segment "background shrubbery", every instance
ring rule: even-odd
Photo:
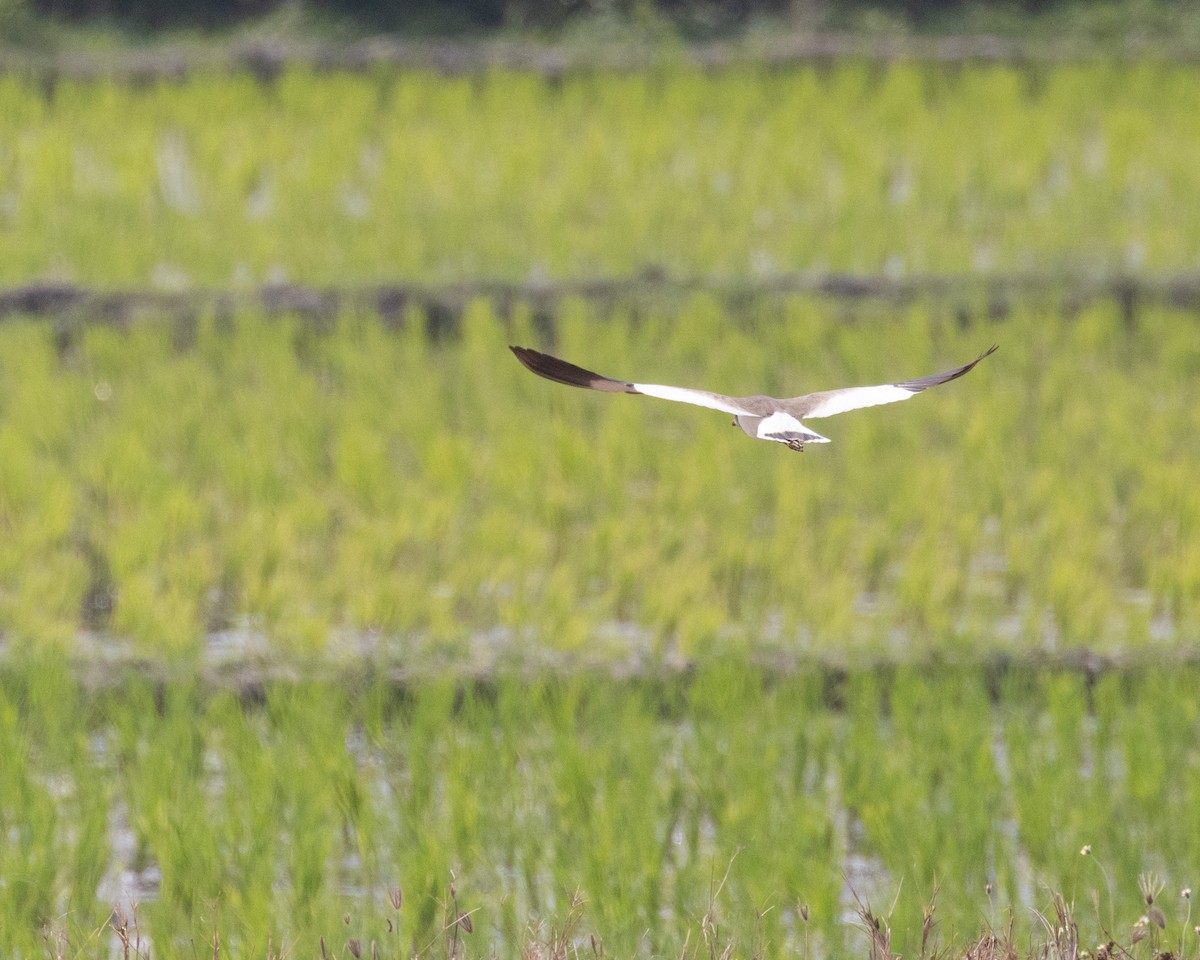
[[[1126,22],[1130,16],[1149,21],[1177,14],[1185,5],[1167,0],[1132,2],[1082,3],[1077,0],[1009,0],[1000,3],[975,0],[852,0],[834,3],[827,0],[407,0],[204,0],[183,4],[162,0],[0,0],[0,25],[9,41],[13,25],[49,18],[70,22],[104,22],[134,31],[232,27],[271,17],[345,27],[365,32],[390,31],[420,34],[463,34],[508,29],[557,31],[585,20],[615,20],[633,25],[667,27],[691,38],[728,34],[758,20],[789,20],[805,27],[836,28],[870,25],[901,29],[951,26],[966,14],[976,23],[1016,25],[1030,15],[1080,14],[1092,21]]]

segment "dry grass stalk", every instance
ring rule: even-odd
[[[868,935],[870,960],[899,960],[899,955],[892,952],[892,931],[889,917],[881,917],[873,912],[869,904],[862,901],[852,889],[856,904],[856,911],[860,920],[859,926]]]
[[[921,946],[920,953],[921,958],[927,958],[932,956],[936,957],[936,931],[938,924],[935,918],[936,910],[936,904],[939,888],[935,879],[933,891],[928,902],[923,906],[922,915]]]
[[[138,923],[138,904],[132,903],[129,914],[119,907],[115,908],[109,922],[113,930],[122,946],[122,960],[149,960],[149,952],[148,945],[143,944]]]
[[[1104,932],[1105,940],[1089,951],[1082,948],[1072,905],[1060,894],[1053,894],[1049,910],[1035,913],[1043,935],[1020,947],[1014,942],[1014,917],[1010,910],[1006,927],[998,930],[988,924],[975,940],[960,948],[938,946],[937,902],[939,891],[937,884],[922,911],[919,960],[1200,960],[1200,954],[1186,950],[1190,936],[1200,939],[1200,929],[1190,930],[1190,910],[1184,920],[1177,951],[1160,942],[1163,925],[1145,915],[1130,928],[1128,940],[1120,941]],[[580,891],[574,892],[562,926],[545,928],[541,922],[528,927],[525,942],[518,947],[521,960],[577,960],[590,949],[592,960],[607,960],[604,944],[595,934],[581,932],[585,900]],[[729,875],[729,871],[711,886],[708,906],[700,922],[704,946],[694,940],[689,926],[678,955],[679,960],[733,960],[734,956],[755,960],[771,955],[761,931],[761,921],[772,908],[756,911],[756,934],[748,952],[736,951],[734,942],[723,937],[717,917],[717,900]],[[372,939],[369,943],[370,959],[423,960],[442,939],[448,960],[496,956],[495,947],[471,952],[461,938],[473,932],[472,913],[459,906],[456,880],[452,876],[442,926],[423,950],[407,955],[398,941],[392,953]],[[902,960],[895,946],[891,921],[894,905],[885,916],[878,914],[853,891],[860,926],[867,939],[865,954],[869,960]],[[129,913],[116,907],[108,923],[121,946],[121,960],[150,960],[150,946],[140,936],[135,905]],[[48,955],[56,960],[85,955],[72,947],[65,934],[48,924],[42,931]],[[1139,884],[1144,905],[1151,910],[1165,885],[1154,875],[1144,875]],[[318,938],[321,958],[352,957],[359,960],[366,951],[362,940],[349,938],[342,953],[330,955],[322,937]],[[290,960],[290,951],[276,951],[272,938],[268,938],[266,960]],[[213,959],[219,960],[221,940],[215,929],[212,938]],[[808,905],[799,903],[797,916],[808,925]],[[1191,890],[1186,888],[1179,894],[1190,909]],[[397,910],[401,895],[389,892],[389,899]]]
[[[1073,917],[1073,910],[1060,893],[1054,893],[1052,903],[1054,918],[1040,912],[1036,913],[1039,921],[1046,933],[1046,942],[1040,953],[1049,960],[1078,960],[1080,952],[1078,926]]]
[[[557,929],[551,927],[546,935],[542,935],[543,927],[541,923],[529,928],[529,939],[522,948],[522,960],[571,960],[579,955],[575,944],[583,912],[584,899],[580,891],[576,891],[572,896],[566,917],[561,927]],[[604,958],[605,952],[602,944],[593,933],[589,938],[589,945],[594,958]]]

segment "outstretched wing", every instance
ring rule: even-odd
[[[610,378],[585,369],[555,357],[525,347],[509,346],[520,362],[535,374],[558,383],[605,392],[638,394],[705,407],[736,415],[750,415],[755,412],[741,405],[733,398],[705,391],[664,385],[634,383]]]
[[[998,346],[994,345],[968,364],[939,373],[894,384],[847,388],[814,393],[783,401],[782,405],[788,412],[801,419],[825,417],[861,408],[901,401],[927,389],[963,376],[982,360],[996,350]]]

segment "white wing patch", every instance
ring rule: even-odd
[[[638,393],[657,398],[700,406],[736,415],[740,414],[745,415],[752,412],[734,404],[727,399],[704,391],[665,385],[632,383],[632,385]]]
[[[808,443],[830,442],[828,438],[816,433],[789,414],[781,411],[772,414],[762,419],[757,428],[757,438],[785,442],[795,439]]]
[[[830,416],[862,408],[902,401],[914,396],[916,392],[891,384],[874,386],[849,388],[831,391],[817,406],[803,414],[807,417],[817,418]]]

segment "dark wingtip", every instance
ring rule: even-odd
[[[979,355],[976,359],[966,366],[962,373],[964,373],[968,371],[981,361],[998,350],[998,344],[993,344],[992,346]]]
[[[527,369],[541,376],[548,376],[547,369],[554,369],[557,359],[529,348],[511,345],[508,347],[516,357]]]
[[[528,348],[509,345],[510,349],[521,363],[532,372],[542,377],[562,384],[605,392],[636,392],[631,384],[610,378],[570,363],[559,358]]]
[[[998,344],[993,344],[990,348],[979,355],[975,360],[956,368],[939,373],[899,383],[895,385],[915,393],[945,383],[963,376],[970,371],[980,362],[998,349]]]

